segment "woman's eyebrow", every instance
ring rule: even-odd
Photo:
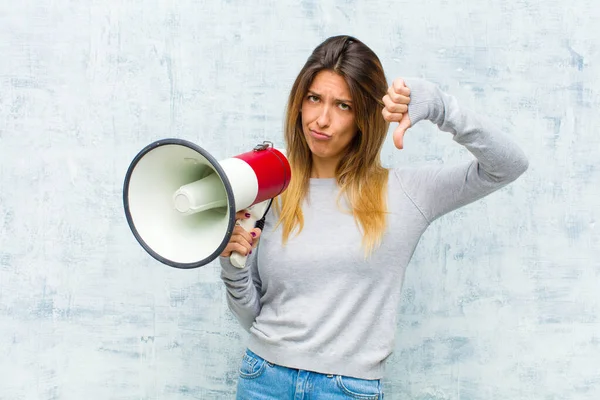
[[[337,102],[344,103],[352,103],[352,100],[350,99],[337,99],[336,97],[335,101]],[[316,90],[309,89],[308,92],[308,94],[314,95],[318,97],[322,97],[323,96],[315,91]]]

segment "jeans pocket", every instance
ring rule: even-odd
[[[259,356],[247,349],[243,357],[241,365],[239,370],[239,374],[241,378],[249,379],[253,379],[259,377],[264,371],[266,365],[266,361]]]
[[[380,380],[371,380],[348,377],[338,375],[336,378],[337,385],[345,394],[352,398],[367,400],[375,400],[382,399],[381,386]]]

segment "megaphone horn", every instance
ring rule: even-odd
[[[288,186],[291,176],[290,165],[283,152],[274,148],[270,142],[264,142],[248,152],[218,162],[206,150],[191,142],[181,139],[164,139],[149,144],[136,155],[126,173],[123,191],[124,209],[129,226],[138,243],[155,259],[169,266],[186,269],[200,267],[212,261],[222,253],[230,239],[236,223],[235,213],[248,208],[252,217],[239,222],[247,231],[254,228],[255,223],[263,218],[273,198],[282,193]],[[240,268],[245,266],[246,257],[234,252],[231,257],[231,263]]]

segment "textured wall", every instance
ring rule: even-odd
[[[121,196],[124,173],[135,153],[148,143],[163,137],[180,137],[198,142],[220,159],[246,150],[257,142],[268,138],[280,146],[283,109],[290,85],[311,50],[327,36],[346,32],[358,36],[380,55],[390,81],[397,76],[423,76],[457,96],[463,104],[488,115],[521,144],[530,157],[530,171],[510,187],[436,221],[423,238],[407,274],[395,353],[389,365],[385,388],[389,399],[600,399],[600,201],[599,135],[600,7],[591,0],[499,0],[363,1],[303,0],[299,2],[222,0],[6,1],[0,2],[0,399],[228,399],[234,392],[239,361],[246,337],[227,310],[216,264],[189,271],[174,270],[152,260],[136,243],[124,219]],[[388,139],[384,155],[387,166],[418,162],[454,162],[469,156],[446,135],[424,122],[407,134],[405,151],[397,151]]]

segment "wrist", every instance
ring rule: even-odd
[[[428,120],[436,124],[442,123],[444,118],[444,111],[443,92],[434,84],[426,80],[418,78],[409,78],[404,81],[411,91],[411,100],[408,106],[408,111],[409,117],[413,126],[417,123],[423,120]]]

